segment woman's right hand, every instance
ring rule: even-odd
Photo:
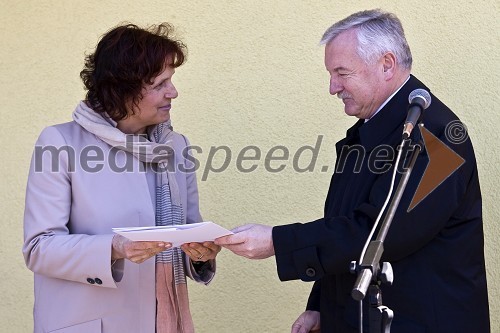
[[[154,241],[132,241],[120,235],[116,234],[112,240],[112,260],[127,259],[135,263],[141,263],[148,259],[165,250],[171,248],[171,243]]]

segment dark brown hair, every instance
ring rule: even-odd
[[[118,121],[126,118],[129,113],[134,112],[130,108],[130,101],[136,106],[142,98],[142,90],[143,84],[152,84],[155,77],[161,73],[167,64],[167,60],[171,61],[168,65],[175,68],[183,64],[186,57],[186,47],[181,41],[171,38],[173,27],[167,22],[144,29],[132,24],[118,26],[109,31],[102,37],[97,46],[94,53],[86,56],[84,69],[79,73],[87,91],[86,96],[86,101],[93,110],[99,113],[105,113],[114,120]]]

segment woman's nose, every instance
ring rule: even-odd
[[[178,92],[174,85],[172,84],[171,84],[165,95],[166,98],[174,99],[175,98],[178,96]]]

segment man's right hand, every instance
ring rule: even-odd
[[[320,313],[317,311],[305,311],[297,319],[292,326],[291,333],[320,333]]]

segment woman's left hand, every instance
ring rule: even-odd
[[[192,261],[202,261],[204,262],[215,258],[222,248],[212,242],[206,241],[208,242],[198,243],[194,242],[181,245],[181,249],[189,256]]]

